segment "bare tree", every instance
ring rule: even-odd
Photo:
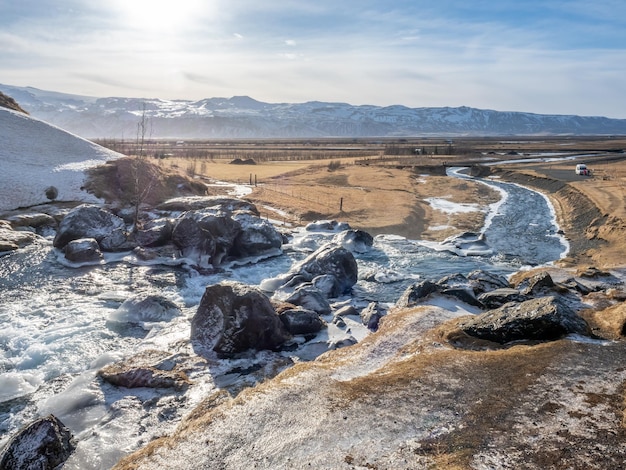
[[[134,224],[133,231],[137,231],[140,227],[140,222],[139,217],[141,205],[145,202],[157,179],[154,167],[147,162],[147,142],[146,135],[150,138],[152,130],[152,124],[146,115],[146,106],[143,102],[141,118],[137,125],[136,145],[137,153],[133,158],[131,166],[133,185],[133,205],[134,209],[133,220]]]

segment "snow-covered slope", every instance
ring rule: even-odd
[[[47,202],[46,189],[52,186],[58,189],[57,200],[87,201],[94,200],[93,196],[80,189],[86,177],[83,170],[123,156],[35,118],[4,108],[0,108],[0,210],[8,210]]]
[[[309,102],[296,104],[283,103],[273,104],[260,102],[245,96],[226,98],[212,98],[195,101],[130,98],[97,98],[65,94],[0,84],[0,90],[15,99],[31,114],[87,138],[135,138],[139,121],[144,109],[150,121],[151,136],[155,138],[195,139],[226,138],[268,138],[423,136],[434,135],[550,135],[563,134],[588,135],[626,134],[626,119],[610,119],[602,117],[585,117],[569,115],[545,115],[517,112],[504,112],[463,107],[413,108],[398,105],[383,107],[369,105],[357,106],[344,103]]]

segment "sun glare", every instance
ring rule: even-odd
[[[196,20],[201,12],[207,8],[207,2],[200,0],[117,0],[115,3],[123,22],[134,29],[160,31],[165,32],[177,31]]]

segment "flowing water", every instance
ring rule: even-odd
[[[73,431],[81,444],[65,468],[109,468],[122,455],[150,439],[171,431],[183,413],[217,387],[215,372],[196,371],[194,386],[184,395],[152,390],[119,390],[101,383],[94,375],[100,367],[140,349],[169,345],[189,337],[189,321],[207,285],[227,278],[254,285],[288,271],[291,265],[336,234],[329,232],[308,232],[302,229],[296,232],[292,243],[284,247],[283,255],[243,266],[226,268],[222,273],[205,276],[185,266],[143,265],[124,255],[108,256],[106,264],[76,268],[67,267],[50,243],[36,244],[0,258],[0,447],[21,426],[38,416],[53,412]],[[374,247],[365,253],[355,254],[359,267],[359,279],[351,297],[339,300],[361,308],[371,301],[393,304],[410,284],[422,279],[436,280],[448,274],[483,269],[506,276],[527,266],[548,263],[562,257],[568,246],[557,234],[554,214],[546,198],[540,194],[512,184],[488,181],[504,195],[500,202],[491,206],[483,233],[490,251],[482,251],[479,256],[465,256],[473,250],[457,249],[455,254],[444,247],[391,235],[376,236]],[[140,293],[159,294],[181,306],[181,315],[167,320],[121,324],[110,320],[112,313],[129,297]],[[352,333],[357,339],[364,334],[353,321]],[[330,324],[328,335],[346,334]],[[239,376],[230,374],[231,380],[239,380]],[[236,365],[232,360],[224,370]]]

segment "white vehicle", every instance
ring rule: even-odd
[[[575,171],[577,175],[589,175],[591,174],[589,169],[587,168],[585,164],[577,164],[576,167]]]

